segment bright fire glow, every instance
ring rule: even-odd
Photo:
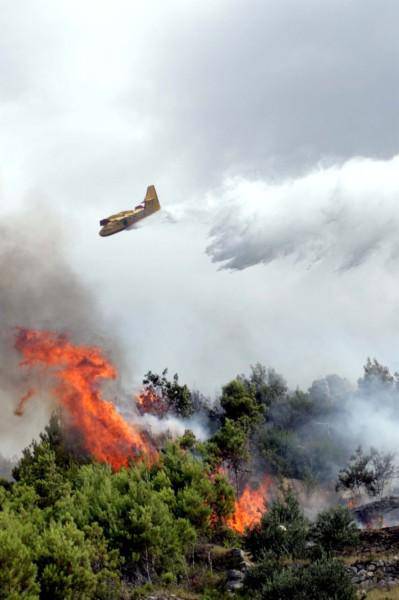
[[[115,379],[117,374],[116,369],[104,357],[100,349],[95,347],[73,345],[65,336],[46,331],[29,330],[24,328],[18,328],[14,347],[23,355],[23,361],[19,364],[30,368],[41,366],[50,371],[55,378],[55,384],[51,390],[58,404],[66,411],[72,426],[81,432],[87,450],[97,461],[110,464],[115,470],[128,465],[129,460],[143,459],[152,463],[156,457],[156,452],[145,435],[122,417],[112,403],[104,400],[99,389],[100,380]],[[31,395],[30,391],[21,399],[17,408],[22,412],[23,406]]]
[[[268,491],[271,484],[271,479],[267,476],[265,476],[259,486],[255,489],[249,485],[245,487],[243,492],[240,497],[236,502],[235,507],[235,511],[233,515],[228,521],[228,525],[237,532],[243,534],[246,528],[251,528],[259,522],[263,513],[267,511],[267,501]]]

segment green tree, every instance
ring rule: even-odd
[[[252,387],[248,388],[239,378],[233,380],[223,387],[222,391],[222,395],[220,399],[220,405],[224,412],[223,418],[240,423],[243,428],[247,430],[251,429],[259,420],[261,412],[260,408],[255,399],[255,391]]]
[[[262,407],[265,415],[267,415],[269,408],[274,404],[282,400],[287,395],[288,391],[287,385],[284,379],[273,369],[268,369],[260,363],[257,363],[253,366],[251,366],[251,372],[249,378],[242,375],[239,378],[251,391],[255,393],[255,399],[258,405]]]
[[[25,598],[29,600],[38,600],[40,587],[36,578],[37,570],[36,566],[33,561],[32,551],[32,547],[35,543],[35,532],[30,523],[22,520],[19,516],[7,510],[0,512],[0,600],[18,600],[21,598]]]
[[[192,450],[195,448],[197,441],[194,433],[190,430],[185,430],[184,434],[180,437],[178,441],[181,448],[187,450]]]
[[[373,480],[367,487],[368,493],[373,496],[382,497],[386,488],[397,474],[397,470],[394,462],[395,458],[395,453],[389,452],[384,453],[374,448],[370,448],[370,464],[373,475]]]
[[[363,377],[358,380],[358,386],[360,391],[364,394],[369,395],[378,392],[385,392],[390,393],[394,391],[398,383],[398,376],[396,373],[393,377],[388,368],[380,363],[375,359],[371,360],[369,357],[364,368],[364,372]]]
[[[265,459],[268,467],[272,474],[285,477],[303,479],[306,475],[310,473],[310,462],[306,453],[306,449],[301,443],[296,433],[292,431],[275,427],[266,427],[258,433],[256,442],[261,456]]]
[[[381,452],[374,448],[370,448],[369,453],[365,454],[360,445],[351,457],[347,466],[339,471],[336,490],[345,489],[350,490],[354,496],[360,496],[362,492],[366,492],[368,495],[382,497],[387,486],[397,474],[397,472],[394,461],[395,457],[395,453],[388,452],[386,453]]]
[[[184,451],[176,444],[168,444],[162,454],[162,462],[160,466],[169,480],[175,495],[175,506],[174,511],[177,516],[186,518],[200,531],[209,533],[211,526],[227,517],[232,511],[234,503],[234,494],[232,488],[223,475],[210,476],[211,474],[201,461]]]
[[[368,490],[372,485],[374,480],[374,476],[370,466],[371,454],[365,454],[361,446],[358,446],[354,454],[350,458],[350,460],[347,466],[339,471],[338,476],[338,480],[336,486],[336,490],[339,491],[340,489],[349,490],[355,497],[359,497],[364,490]]]
[[[51,523],[41,536],[39,545],[36,551],[37,555],[35,561],[38,567],[38,577],[40,581],[41,589],[40,597],[44,600],[72,600],[78,597],[84,600],[93,598],[96,588],[96,577],[92,569],[90,559],[90,548],[85,539],[84,533],[78,529],[72,521],[63,524],[57,523]]]
[[[169,411],[181,417],[186,418],[191,416],[194,411],[194,407],[190,391],[186,384],[180,386],[178,374],[174,375],[171,382],[166,376],[168,370],[166,369],[159,375],[148,371],[143,380],[143,384],[146,390],[155,394],[164,401]]]
[[[84,528],[85,539],[90,549],[90,559],[91,567],[96,576],[96,587],[95,596],[96,600],[113,600],[119,597],[121,586],[120,570],[122,562],[118,550],[109,550],[108,546],[108,542],[105,537],[102,529],[96,522],[92,525]]]
[[[214,435],[210,440],[207,445],[208,454],[210,459],[213,464],[220,464],[225,463],[234,474],[237,496],[239,492],[239,478],[240,472],[244,464],[249,459],[248,440],[248,436],[245,430],[240,424],[226,417],[223,425]]]
[[[65,473],[56,463],[56,455],[49,442],[43,440],[39,443],[33,442],[29,448],[25,450],[23,456],[18,465],[13,472],[15,479],[19,482],[33,487],[37,494],[39,499],[39,503],[41,507],[52,506],[58,499],[63,497],[69,493],[70,489],[70,485],[66,478]]]
[[[225,523],[227,518],[234,512],[235,504],[235,495],[232,487],[223,474],[216,474],[213,479],[213,494],[210,505],[211,504],[213,524],[220,529]]]

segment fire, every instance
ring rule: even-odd
[[[24,412],[25,405],[28,401],[36,392],[34,388],[30,388],[20,399],[20,400],[14,412],[14,414],[18,416],[23,416]]]
[[[142,414],[151,414],[156,416],[161,417],[165,416],[168,411],[168,407],[164,399],[160,397],[151,387],[146,389],[139,394],[135,398],[137,407],[141,415]]]
[[[256,490],[249,485],[246,485],[243,492],[240,497],[236,502],[235,507],[235,511],[233,515],[228,521],[228,525],[237,532],[243,534],[246,528],[250,528],[257,524],[260,520],[262,515],[267,509],[266,503],[268,492],[271,482],[268,476],[266,475]]]
[[[354,509],[357,505],[357,504],[354,498],[349,498],[347,502],[347,508],[350,510]]]
[[[57,402],[67,414],[72,427],[81,432],[87,451],[100,462],[109,463],[115,470],[128,465],[129,460],[142,458],[152,463],[156,456],[156,452],[143,433],[138,430],[121,416],[112,403],[104,400],[99,389],[99,381],[106,379],[115,379],[117,375],[116,369],[104,357],[100,349],[95,347],[73,345],[65,336],[47,331],[41,331],[18,328],[14,347],[24,356],[20,366],[30,367],[42,366],[54,376],[55,384],[51,390]],[[20,401],[16,410],[22,412],[23,406],[34,391],[30,390]]]

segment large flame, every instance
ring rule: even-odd
[[[267,501],[268,493],[271,482],[270,477],[266,476],[255,490],[250,484],[246,485],[243,492],[240,497],[236,502],[235,507],[235,511],[228,521],[229,526],[238,533],[243,534],[246,529],[255,526],[260,520],[263,513],[267,511]]]
[[[65,336],[46,331],[29,330],[24,328],[18,328],[14,347],[23,355],[22,366],[34,367],[42,366],[53,374],[56,382],[52,389],[53,395],[69,417],[72,426],[81,432],[87,450],[96,460],[110,464],[115,470],[128,465],[129,461],[141,458],[151,462],[155,459],[156,453],[146,436],[125,420],[117,411],[114,405],[101,397],[99,386],[100,380],[116,378],[117,373],[113,365],[104,358],[100,349],[95,347],[73,345]],[[21,414],[24,405],[33,392],[30,390],[20,401],[17,410]]]

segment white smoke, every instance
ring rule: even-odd
[[[321,167],[304,176],[279,182],[233,178],[226,181],[219,198],[220,208],[211,232],[212,240],[207,250],[213,261],[223,262],[225,268],[242,269],[261,263],[268,263],[284,257],[303,262],[308,266],[325,263],[335,270],[348,270],[357,267],[376,255],[384,261],[396,263],[399,256],[399,212],[397,206],[399,195],[399,155],[388,161],[380,161],[357,158],[348,161],[341,166]]]
[[[144,415],[134,417],[134,423],[154,436],[165,434],[169,435],[174,438],[181,436],[188,430],[193,432],[198,441],[205,441],[209,436],[209,431],[204,423],[199,419],[195,417],[188,419],[183,419],[170,415],[160,418],[155,415],[146,414]]]
[[[347,417],[344,422],[339,423],[341,431],[346,433],[348,440],[352,440],[352,444],[361,444],[365,449],[369,449],[371,446],[383,451],[395,453],[399,462],[399,441],[398,436],[399,420],[399,416],[392,406],[387,403],[382,396],[377,394],[370,398],[365,398],[361,396],[352,396],[349,400],[347,407]]]

